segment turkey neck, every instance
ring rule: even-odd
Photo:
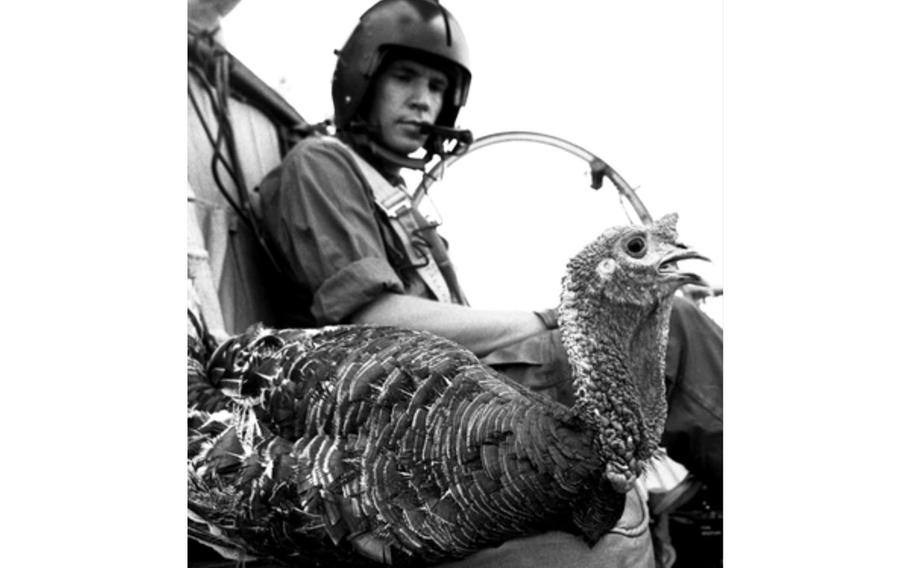
[[[577,298],[569,285],[558,310],[563,341],[572,368],[575,397],[574,409],[598,431],[597,437],[606,461],[605,476],[617,491],[627,491],[643,470],[644,463],[657,447],[666,416],[664,369],[670,304],[666,302],[648,307],[629,304],[611,304],[607,306]]]

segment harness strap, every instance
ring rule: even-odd
[[[376,204],[387,216],[393,229],[404,247],[406,255],[423,281],[440,302],[450,303],[454,302],[449,286],[433,254],[429,251],[420,251],[414,243],[414,237],[422,230],[426,230],[430,227],[414,207],[410,196],[406,191],[403,184],[393,185],[370,164],[354,151],[342,142],[332,137],[325,138],[342,147],[353,158],[363,175],[368,181]]]

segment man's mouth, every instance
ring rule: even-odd
[[[426,127],[431,127],[434,125],[432,123],[425,120],[416,119],[412,118],[406,118],[398,121],[399,123],[417,128],[422,129]]]
[[[421,138],[425,135],[422,129],[422,122],[411,119],[397,120],[397,124],[401,126],[404,133],[410,137],[415,138]]]

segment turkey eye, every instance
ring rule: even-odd
[[[627,252],[632,256],[636,258],[640,258],[644,256],[646,251],[646,242],[644,238],[640,236],[636,236],[627,241],[625,247]]]

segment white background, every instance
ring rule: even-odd
[[[722,159],[725,364],[725,561],[729,567],[806,566],[893,566],[906,564],[907,458],[907,209],[910,108],[908,15],[902,3],[879,0],[847,1],[767,0],[707,5],[706,11],[722,9]],[[3,205],[0,209],[2,260],[3,382],[4,562],[17,565],[170,566],[185,563],[184,363],[186,123],[184,12],[181,3],[71,2],[17,3],[0,21],[4,76],[2,101]],[[656,140],[650,133],[638,146],[606,136],[584,141],[648,196],[664,184],[652,178],[664,163],[639,165],[642,147]],[[681,46],[663,42],[631,41],[622,53],[656,48],[671,58]],[[536,41],[575,41],[579,35],[570,27],[540,34]],[[509,26],[498,46],[482,48],[485,57],[520,48],[504,40],[518,31]],[[329,23],[317,17],[298,26],[301,37]],[[561,2],[542,6],[555,19],[568,5]],[[558,60],[581,79],[591,70]],[[338,2],[300,2],[324,10]],[[589,18],[572,13],[577,25],[589,25]],[[604,1],[591,2],[591,10],[607,9]],[[514,13],[536,11],[530,1]],[[667,6],[652,10],[657,24]],[[470,105],[492,97],[473,94]],[[716,175],[708,164],[697,175]],[[457,10],[466,28],[477,29]]]

